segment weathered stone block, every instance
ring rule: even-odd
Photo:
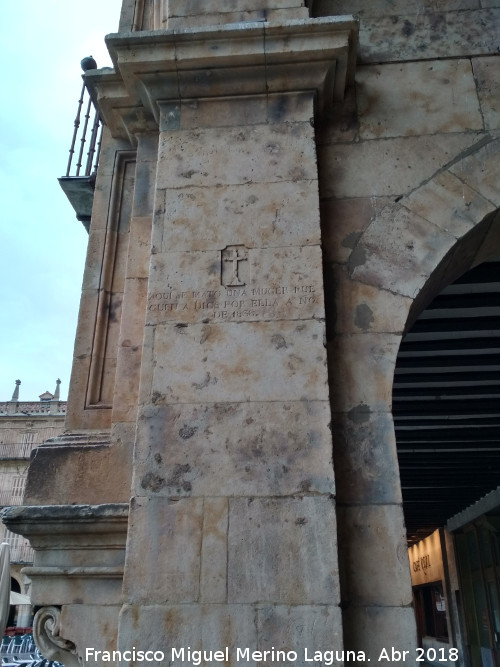
[[[126,278],[125,285],[125,291],[123,297],[121,325],[120,327],[119,340],[120,348],[141,346],[143,340],[147,298],[148,282],[148,278],[131,278]]]
[[[393,418],[390,412],[379,412],[373,413],[368,405],[362,404],[345,413],[335,413],[332,422],[332,431],[334,446],[334,456],[337,485],[337,498],[343,503],[401,503],[401,493]]]
[[[387,412],[391,405],[394,368],[401,339],[400,335],[383,333],[379,334],[366,333],[362,334],[350,334],[335,336],[328,345],[332,402],[334,412],[348,412],[352,410],[364,411],[367,407],[372,412]]]
[[[168,5],[168,14],[172,16],[182,16],[197,15],[207,13],[214,13],[223,16],[223,12],[220,3],[215,0],[169,0]],[[291,7],[302,7],[304,4],[303,0],[273,0],[273,7],[277,9]],[[248,9],[248,3],[243,0],[233,0],[230,7],[227,11],[243,11]],[[269,5],[269,0],[253,0],[252,5],[252,10],[267,9]]]
[[[282,9],[261,9],[254,11],[229,12],[206,14],[199,14],[187,16],[168,18],[168,25],[169,29],[174,29],[193,27],[197,26],[218,25],[225,23],[260,22],[261,21],[275,22],[296,19],[304,19],[308,17],[309,13],[306,7],[291,7]]]
[[[159,159],[162,165],[157,177],[157,188],[173,188],[189,186],[209,186],[287,181],[294,182],[316,178],[316,163],[312,128],[310,123],[290,123],[234,128],[213,128],[165,133],[160,135]]]
[[[144,406],[139,417],[135,461],[137,494],[144,494],[143,481],[153,476],[158,480],[157,488],[147,491],[155,495],[179,496],[248,495],[266,496],[334,492],[333,469],[331,459],[331,436],[329,428],[330,411],[328,402],[303,401],[292,403],[273,402],[269,403],[262,402],[163,406]]]
[[[117,647],[118,625],[120,606],[90,605],[75,604],[62,606],[60,622],[60,635],[66,639],[74,642],[81,651],[85,662],[85,650],[90,647],[98,650],[114,651]]]
[[[374,606],[401,607],[410,606],[412,602],[411,583],[402,505],[392,505],[374,505],[338,506],[339,546],[339,560],[341,564],[341,588],[346,606]]]
[[[203,500],[198,498],[183,498],[173,502],[166,498],[150,497],[136,497],[131,503],[124,586],[128,601],[147,604],[164,603],[186,603],[199,601],[200,589],[201,552],[203,528]],[[152,474],[145,482],[145,492],[154,489],[159,482]]]
[[[359,59],[361,63],[442,58],[463,57],[466,44],[466,56],[475,55],[492,54],[496,52],[498,37],[498,27],[500,20],[500,10],[491,8],[466,11],[448,11],[426,14],[422,13],[414,15],[396,14],[361,23],[360,37]]]
[[[75,341],[74,354],[75,359],[80,360],[88,359],[91,355],[95,328],[95,323],[99,299],[99,293],[97,289],[83,289],[81,294],[77,333]]]
[[[145,326],[144,331],[144,335],[142,349],[142,359],[140,380],[139,389],[139,396],[138,405],[149,404],[151,400],[151,387],[153,382],[154,370],[154,359],[153,355],[154,351],[155,327]]]
[[[151,400],[155,403],[182,403],[260,401],[327,400],[328,392],[325,369],[326,357],[323,345],[324,324],[316,321],[291,322],[279,321],[275,322],[230,322],[223,324],[157,325],[154,346],[155,364],[151,389]]]
[[[449,172],[442,172],[407,197],[404,202],[405,206],[420,216],[432,222],[439,227],[458,238],[467,232],[479,221],[495,209],[493,204],[467,185],[461,180]]]
[[[337,604],[339,600],[337,565],[335,513],[334,499],[324,496],[297,498],[238,498],[230,500],[228,546],[228,602],[274,602],[282,604]]]
[[[134,421],[137,415],[137,403],[138,385],[140,376],[142,355],[142,346],[140,345],[122,346],[119,350],[116,367],[116,375],[117,381],[115,385],[112,417],[113,423],[118,422],[127,422]]]
[[[274,605],[274,606],[258,606],[257,621],[260,650],[291,650],[297,652],[297,659],[293,661],[279,661],[281,665],[307,667],[315,663],[311,661],[317,651],[337,651],[339,660],[334,653],[331,665],[343,665],[342,652],[343,645],[341,612],[339,607],[326,605],[316,606],[299,605],[295,606]],[[278,662],[277,660],[264,660],[260,664],[270,667]]]
[[[144,135],[139,135],[139,142],[138,159],[136,169],[134,189],[134,196],[132,210],[132,217],[138,217],[151,216],[154,206],[156,167],[158,136]]]
[[[356,75],[360,138],[369,139],[384,137],[412,136],[483,129],[483,123],[479,108],[470,60],[436,60],[429,62],[395,63],[363,67],[359,67]]]
[[[390,138],[380,141],[366,141],[350,144],[318,147],[320,166],[320,190],[324,198],[333,197],[342,198],[394,196],[407,194],[433,175],[478,140],[476,134],[445,134],[426,137]]]
[[[127,268],[126,279],[135,278],[148,278],[148,274],[151,244],[151,231],[152,221],[151,216],[148,217],[134,218],[131,222],[127,263]]]
[[[347,261],[360,236],[370,223],[389,202],[389,198],[383,197],[367,197],[365,198],[343,199],[330,199],[321,201],[321,208],[322,244],[325,262],[343,263]]]
[[[180,102],[180,120],[179,129],[183,130],[196,128],[211,127],[231,127],[264,124],[267,120],[267,97],[263,95],[243,95],[235,98],[194,99]],[[170,128],[161,127],[162,131]]]
[[[327,307],[332,323],[331,330],[338,334],[347,333],[376,332],[402,333],[406,323],[412,299],[399,294],[361,283],[351,279],[343,267],[332,266],[326,268],[325,273],[326,292],[328,300]]]
[[[422,14],[479,8],[479,0],[391,0],[389,6],[386,0],[315,0],[314,5],[315,16],[342,14],[355,14],[363,20],[370,18],[388,16]]]
[[[100,289],[102,277],[101,273],[102,259],[102,254],[106,239],[116,239],[116,232],[104,228],[98,229],[92,228],[89,235],[85,268],[82,285],[82,290],[87,290]]]
[[[366,657],[375,663],[380,660],[380,664],[389,664],[391,660],[386,660],[382,651],[389,647],[389,659],[391,655],[391,647],[399,651],[410,651],[406,656],[409,665],[410,657],[416,656],[416,648],[417,644],[414,609],[409,604],[406,608],[377,606],[359,607],[351,607],[344,610],[344,643],[346,649],[366,652]]]
[[[212,188],[187,187],[159,193],[154,242],[155,249],[165,252],[174,248],[178,251],[220,249],[230,245],[243,245],[247,247],[271,247],[319,244],[318,195],[316,182],[304,181],[299,183],[284,182],[280,183],[235,185]],[[267,224],[256,224],[263,221]]]
[[[477,91],[485,124],[485,129],[490,130],[496,130],[500,129],[500,85],[498,73],[500,65],[498,56],[494,57],[476,58],[472,58],[472,64],[474,75],[477,81]],[[496,5],[483,5],[486,6],[500,6],[500,2],[496,1]]]
[[[60,436],[60,440],[45,445],[36,450],[37,467],[30,468],[25,495],[25,502],[32,505],[87,504],[113,503],[128,502],[131,473],[130,448],[106,445],[109,440],[109,433],[98,433],[89,435],[75,436],[77,441],[71,440],[65,443],[65,436]],[[109,411],[96,410],[96,423],[103,412],[109,420]],[[89,418],[88,430],[92,430],[92,413]],[[109,469],[115,471],[110,481]],[[53,473],[57,478],[52,478]]]
[[[200,588],[200,599],[202,603],[222,603],[227,601],[227,545],[228,523],[228,500],[224,498],[206,498],[204,502],[204,513],[202,531],[201,567]]]
[[[212,651],[228,649],[229,660],[223,662],[230,667],[236,667],[237,647],[257,647],[257,631],[254,607],[247,605],[196,605],[184,604],[179,606],[169,605],[146,605],[142,606],[126,605],[121,611],[118,645],[122,650],[130,650],[130,637],[140,638],[140,647],[138,639],[136,646],[142,650],[151,649],[164,652],[164,660],[158,660],[158,664],[167,664],[171,662],[182,667],[191,667],[193,663],[188,657],[187,649]],[[251,667],[255,667],[255,661],[244,663]],[[121,663],[121,667],[129,667],[129,661]],[[179,651],[184,647],[184,655]],[[177,650],[175,654],[171,654],[173,649]]]
[[[354,249],[349,259],[349,273],[354,279],[411,297],[415,297],[424,284],[428,276],[439,261],[455,243],[455,238],[449,233],[407,209],[397,204],[387,206],[370,225]]]
[[[500,138],[492,141],[451,167],[450,171],[461,179],[464,183],[472,188],[485,198],[497,206],[500,206],[500,192],[498,186],[500,178]]]

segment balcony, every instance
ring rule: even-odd
[[[5,528],[4,529],[1,538],[1,542],[8,542],[10,549],[10,563],[24,563],[26,564],[33,563],[34,559],[34,551],[29,542],[20,536],[13,533]]]
[[[24,442],[8,443],[0,442],[0,460],[8,459],[15,460],[29,459],[31,452],[38,444],[31,442]],[[0,502],[0,504],[8,504]]]
[[[94,195],[95,181],[98,164],[102,131],[102,123],[98,112],[89,94],[84,79],[78,104],[71,144],[69,151],[69,157],[65,176],[58,178],[59,182],[75,211],[77,219],[89,230]],[[96,64],[92,57],[82,59],[82,70],[96,69]]]

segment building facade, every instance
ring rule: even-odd
[[[66,401],[60,401],[59,394],[60,381],[58,380],[54,394],[47,391],[40,396],[38,402],[20,400],[19,395],[20,382],[18,379],[11,401],[0,402],[0,507],[23,505],[23,500],[29,462],[32,451],[48,439],[58,436],[63,432],[66,409]],[[0,542],[8,542],[10,549],[12,590],[30,596],[31,581],[21,571],[24,566],[33,564],[34,556],[29,541],[21,536],[10,531],[2,524],[0,535]],[[15,609],[11,607],[11,616],[9,624],[28,628],[32,623],[32,612],[31,605],[20,605]]]
[[[398,457],[393,392],[399,348],[431,301],[469,270],[495,261],[500,251],[499,0],[358,0],[236,0],[226,7],[204,0],[124,0],[118,33],[106,37],[114,69],[88,71],[84,77],[104,124],[64,436],[40,447],[30,467],[24,506],[3,513],[9,528],[29,538],[36,554],[31,576],[35,604],[42,606],[35,623],[36,639],[47,655],[66,664],[141,664],[131,650],[152,651],[177,664],[193,664],[187,649],[222,651],[225,662],[307,664],[315,654],[317,662],[356,662],[404,662],[416,665],[420,660],[488,666],[500,664],[495,633],[487,613],[485,637],[471,652],[471,629],[450,632],[444,582],[443,531],[437,533],[442,566],[429,589],[411,577],[414,562],[425,568],[426,544],[409,560],[405,522],[412,500],[402,484],[407,455],[444,453],[445,445],[428,438],[420,452],[407,445]],[[498,332],[498,312],[490,303],[485,350]],[[413,496],[422,506],[419,539],[430,539],[436,527],[424,519],[423,496]],[[451,445],[443,469],[462,455]],[[498,409],[491,408],[490,427],[498,426]],[[493,454],[498,436],[486,439]],[[477,447],[479,467],[486,447]],[[448,327],[439,319],[441,340]]]

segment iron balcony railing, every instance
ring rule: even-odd
[[[81,91],[76,114],[72,139],[69,151],[69,157],[65,177],[80,176],[89,177],[97,172],[102,132],[102,124],[99,113],[95,107],[84,82]],[[88,148],[85,154],[86,143]]]
[[[98,166],[102,134],[102,121],[98,111],[95,107],[84,80],[77,108],[67,166],[65,176],[59,178],[59,182],[75,211],[77,219],[81,221],[88,232],[90,224],[94,193],[95,181]],[[82,70],[86,71],[97,67],[94,59],[90,56],[81,61]]]

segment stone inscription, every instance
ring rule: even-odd
[[[188,319],[209,318],[216,320],[224,320],[273,318],[291,309],[314,306],[320,302],[316,291],[316,287],[312,285],[289,285],[285,286],[261,286],[221,287],[220,289],[194,290],[181,291],[171,290],[151,293],[148,298],[148,312],[162,314],[167,319],[184,318]]]

